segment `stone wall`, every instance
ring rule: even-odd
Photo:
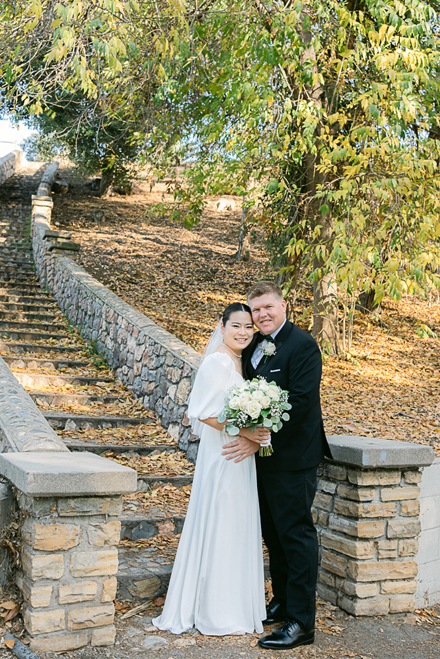
[[[146,408],[155,412],[163,425],[174,438],[178,439],[180,448],[186,451],[189,459],[195,461],[197,453],[198,439],[191,433],[186,415],[187,399],[201,359],[199,354],[125,302],[90,275],[73,260],[78,246],[70,241],[70,233],[51,231],[50,224],[52,201],[48,196],[36,196],[33,200],[32,228],[34,259],[41,285],[52,293],[61,309],[71,323],[77,327],[84,339],[93,343],[114,370],[117,377],[141,399]],[[42,191],[47,194],[47,187]]]
[[[30,451],[34,452],[45,451],[69,451],[58,435],[54,432],[29,395],[15,377],[3,359],[0,356],[0,453]]]
[[[419,551],[416,557],[418,569],[416,600],[417,606],[421,608],[430,605],[440,603],[440,456],[432,464],[424,470],[421,483],[420,502],[420,511],[421,533],[419,543]]]
[[[20,150],[15,150],[0,159],[0,184],[4,183],[7,179],[14,175],[15,172],[18,171],[23,164],[25,160],[23,152]]]
[[[320,596],[356,616],[406,612],[414,611],[416,606],[418,537],[420,532],[420,483],[422,479],[421,468],[430,464],[433,459],[433,451],[429,447],[402,442],[367,438],[335,436],[328,438],[335,462],[327,462],[321,470],[317,493],[314,503],[314,518],[318,529],[321,551],[318,591]]]
[[[36,498],[21,495],[20,507],[27,514],[22,529],[22,572],[19,576],[18,583],[23,595],[25,603],[23,618],[27,629],[32,638],[31,648],[40,651],[66,651],[75,649],[89,644],[93,646],[112,645],[115,639],[114,614],[114,602],[117,587],[116,576],[118,565],[118,546],[121,525],[118,518],[122,510],[122,497]]]
[[[23,521],[20,529],[21,545],[21,568],[16,575],[16,581],[23,595],[23,620],[30,637],[32,649],[44,651],[68,651],[87,645],[112,645],[115,637],[113,600],[116,594],[116,575],[118,567],[118,550],[121,525],[118,518],[122,510],[122,495],[136,490],[137,475],[134,471],[92,453],[48,452],[13,452],[0,454],[0,473],[18,490],[18,505]]]

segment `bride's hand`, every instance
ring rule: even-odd
[[[263,444],[267,443],[270,439],[270,431],[266,428],[262,427],[258,427],[253,430],[250,428],[244,428],[240,429],[239,436],[243,437],[259,444]]]

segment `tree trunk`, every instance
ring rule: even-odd
[[[313,284],[313,328],[312,333],[324,351],[330,354],[337,354],[339,350],[338,311],[337,286],[333,273],[324,271],[325,261],[322,257],[314,257],[314,268],[321,271],[320,278]],[[305,181],[305,187],[311,202],[309,206],[310,225],[321,226],[319,243],[326,245],[326,254],[330,251],[333,232],[333,220],[330,208],[325,214],[321,214],[320,207],[325,203],[325,199],[316,199],[317,187],[325,185],[325,175],[318,171],[319,159],[319,136],[320,126],[315,135],[315,151],[306,155],[304,159]],[[313,74],[318,74],[316,53],[312,44],[312,35],[310,31],[303,28],[301,34],[302,40],[306,47],[302,56],[302,63],[310,62]],[[319,112],[327,105],[325,89],[320,82],[316,81],[313,85],[307,85],[307,95]],[[303,24],[307,24],[307,14],[303,11],[301,17]]]
[[[105,197],[110,191],[114,178],[114,165],[106,165],[105,159],[104,161],[101,180],[99,193],[101,197]]]
[[[248,209],[244,206],[242,206],[242,215],[241,222],[238,245],[238,249],[235,255],[236,260],[241,261],[245,261],[249,260],[250,256],[250,241],[249,234],[246,228],[245,221],[248,211]]]
[[[312,333],[320,345],[324,352],[331,354],[338,354],[339,348],[338,315],[337,292],[337,286],[331,273],[327,273],[313,284],[313,329]],[[318,268],[320,264],[315,264]]]
[[[379,307],[379,304],[374,302],[376,293],[374,287],[371,291],[367,292],[362,292],[359,296],[355,308],[363,313],[369,313],[373,311]]]

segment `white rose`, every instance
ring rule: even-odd
[[[278,388],[273,386],[269,386],[267,391],[267,395],[274,401],[278,401],[279,399],[279,392]]]
[[[246,391],[247,392],[243,392],[240,396],[240,400],[245,402],[247,403],[251,401],[252,399],[250,393]]]
[[[249,403],[249,401],[248,400],[244,400],[242,397],[240,397],[239,402],[239,409],[244,412],[247,411],[247,407]]]
[[[264,348],[264,354],[268,356],[272,356],[276,352],[276,348],[275,344],[270,342]]]
[[[261,405],[263,409],[269,408],[270,406],[270,398],[267,396],[265,396],[261,398],[259,402]]]
[[[257,419],[260,414],[261,410],[261,406],[256,400],[252,400],[247,404],[246,411],[250,416],[253,419]]]
[[[264,398],[264,394],[261,390],[257,389],[252,393],[252,399],[255,400],[259,401],[263,396]]]
[[[262,380],[259,386],[261,391],[267,393],[268,387],[269,389],[269,385],[266,381]]]
[[[229,406],[230,408],[235,410],[239,409],[240,402],[240,398],[238,396],[234,396],[230,399],[229,404]]]

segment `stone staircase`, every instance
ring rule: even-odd
[[[118,600],[153,599],[165,591],[172,565],[189,498],[194,467],[152,415],[132,397],[130,392],[115,379],[112,372],[91,346],[84,343],[76,329],[72,328],[58,308],[54,299],[41,289],[35,275],[30,237],[31,194],[37,190],[42,173],[41,164],[27,163],[25,167],[0,187],[0,354],[17,379],[28,392],[49,423],[72,451],[87,451],[99,454],[136,469],[138,474],[138,492],[125,497],[121,535]]]

